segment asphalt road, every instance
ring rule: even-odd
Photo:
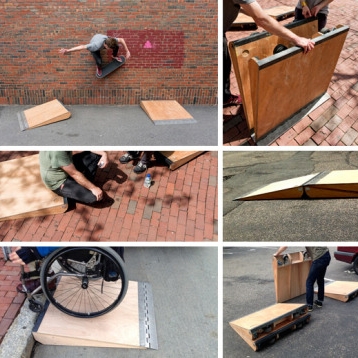
[[[93,357],[100,358],[123,357],[168,358],[187,357],[202,358],[218,357],[218,248],[202,247],[188,247],[178,248],[149,247],[145,248],[125,248],[126,270],[130,280],[150,283],[152,288],[159,349],[155,350],[126,349],[50,346],[36,344],[32,358],[44,358],[53,357],[60,358]]]
[[[228,151],[223,153],[223,233],[224,241],[303,241],[355,241],[358,233],[357,218],[358,199],[316,199],[242,201],[233,201],[234,198],[274,182],[329,170],[358,169],[358,152],[345,151]]]
[[[311,313],[311,321],[301,329],[294,331],[256,353],[230,326],[229,322],[275,304],[275,291],[272,266],[272,256],[278,247],[225,247],[223,255],[223,357],[228,358],[249,357],[272,358],[303,357],[352,358],[357,356],[358,344],[356,334],[358,323],[358,297],[346,303],[337,300],[326,298],[322,309],[315,308]],[[330,247],[332,258],[331,263],[327,270],[326,278],[331,280],[352,281],[358,281],[358,276],[352,270],[352,266],[333,259],[334,247]],[[305,303],[305,294],[290,301],[296,303]],[[304,249],[304,247],[289,247],[287,252],[296,252]]]

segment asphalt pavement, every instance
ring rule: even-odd
[[[74,106],[65,106],[72,115],[69,119],[35,128],[21,131],[17,114],[35,106],[0,106],[0,142],[2,146],[84,146],[93,143],[97,146],[164,146],[168,145],[175,146],[218,146],[218,106],[201,106],[189,105],[184,107],[194,119],[196,123],[175,123],[169,122],[165,124],[155,125],[139,105],[127,106]]]
[[[181,357],[206,358],[218,356],[218,250],[214,247],[172,247],[138,247],[125,249],[126,270],[130,280],[142,282],[149,282],[152,288],[159,349],[155,350],[101,348],[54,346],[47,346],[36,343],[32,358],[46,358],[50,357],[65,358],[87,357],[106,358],[117,357],[174,358]]]
[[[272,344],[256,352],[230,327],[229,322],[245,316],[275,304],[275,291],[272,264],[272,256],[278,247],[225,247],[223,255],[223,357],[228,358],[249,357],[272,358],[303,357],[352,358],[357,356],[358,344],[356,337],[356,331],[358,323],[358,297],[346,303],[326,297],[322,309],[315,308],[311,313],[311,321],[301,329],[290,332]],[[333,254],[336,247],[329,247],[332,258],[326,274],[327,279],[343,281],[358,281],[358,276],[352,270],[352,266],[341,262],[334,259]],[[291,303],[300,303],[305,304],[305,294],[289,301]],[[287,252],[297,252],[305,249],[301,247],[289,247]]]
[[[258,242],[267,241],[325,241],[356,241],[358,232],[357,223],[357,209],[358,199],[317,199],[234,201],[232,200],[253,190],[277,181],[294,178],[324,171],[358,169],[358,152],[354,151],[289,151],[228,151],[223,153],[223,235],[224,241],[254,241]]]

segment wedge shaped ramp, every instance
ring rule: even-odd
[[[241,200],[245,201],[250,200],[262,200],[285,199],[297,199],[301,198],[320,199],[345,198],[358,198],[358,170],[338,170],[336,171],[326,171],[319,173],[304,176],[276,182],[267,185],[234,199],[235,200]]]
[[[334,299],[344,302],[347,302],[357,297],[358,295],[358,282],[348,281],[331,281],[326,284],[325,285],[325,296]],[[315,293],[317,293],[317,291],[315,288]]]

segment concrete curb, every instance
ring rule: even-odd
[[[0,358],[30,358],[35,341],[32,335],[32,331],[38,315],[38,313],[35,313],[30,310],[27,301],[25,301],[18,315],[7,332],[0,346]]]

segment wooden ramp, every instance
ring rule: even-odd
[[[67,315],[56,309],[53,305],[49,305],[47,309],[38,319],[33,331],[34,339],[43,344],[52,345],[123,348],[152,349],[158,349],[157,337],[151,286],[147,283],[130,281],[128,287],[127,293],[120,305],[110,312],[102,316],[94,318],[77,318]]]
[[[26,218],[40,216],[51,215],[65,212],[68,209],[67,200],[57,195],[47,188],[43,183],[40,174],[38,154],[29,156],[0,163],[0,221]]]
[[[339,170],[335,171],[327,171],[286,180],[275,182],[260,188],[242,196],[238,197],[232,200],[260,200],[283,199],[296,199],[300,198],[321,199],[348,198],[358,198],[358,170]]]
[[[156,100],[152,101],[141,101],[140,105],[141,107],[153,122],[156,125],[175,124],[192,123],[196,123],[196,121],[177,101],[173,100]]]
[[[228,324],[248,343],[253,350],[257,351],[267,344],[272,343],[285,333],[301,327],[310,320],[310,314],[307,313],[307,305],[303,304],[291,304],[279,303],[266,308],[233,321]]]
[[[344,281],[335,281],[325,284],[325,296],[344,302],[346,302],[358,296],[358,282]],[[315,289],[316,294],[317,293],[317,289]]]
[[[61,102],[56,99],[54,100],[32,108],[18,113],[18,119],[21,131],[28,129],[33,128],[53,123],[67,119],[71,117],[71,113],[63,106]]]
[[[273,267],[276,298],[276,303],[281,303],[306,293],[306,281],[311,265],[311,259],[306,257],[302,252],[295,252],[284,255],[280,255],[276,257],[273,257]]]
[[[295,7],[282,5],[280,6],[276,6],[268,9],[264,9],[264,10],[268,15],[272,17],[278,21],[281,21],[286,19],[290,17],[294,17]]]
[[[256,141],[261,140],[284,123],[292,118],[297,113],[322,97],[326,92],[333,74],[349,29],[347,26],[340,26],[326,34],[318,33],[317,20],[309,19],[288,24],[286,27],[299,36],[310,38],[314,38],[315,46],[314,50],[304,56],[301,48],[294,46],[288,41],[266,32],[244,38],[230,43],[229,48],[243,103],[246,121],[252,137]],[[284,45],[287,49],[278,53],[273,53],[277,45]],[[297,76],[296,73],[314,73],[316,76]]]
[[[159,153],[171,170],[174,170],[187,163],[198,156],[204,152],[202,151],[160,151]]]

